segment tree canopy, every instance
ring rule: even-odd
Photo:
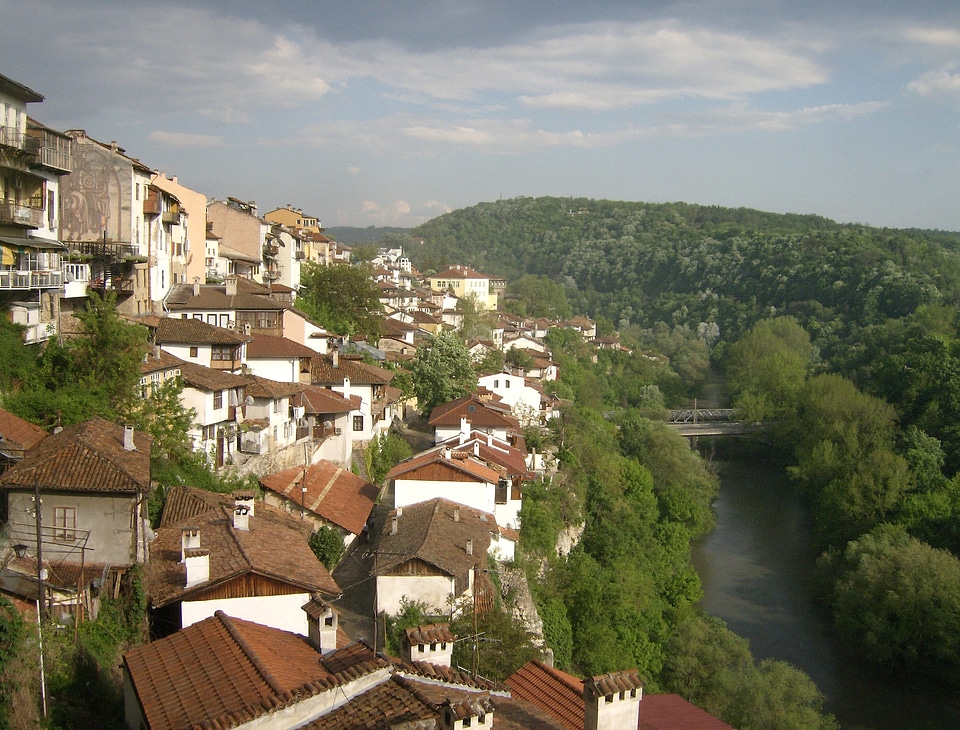
[[[410,368],[414,390],[420,411],[426,415],[436,406],[459,398],[476,390],[477,381],[469,354],[464,343],[456,333],[449,331],[442,331],[417,348],[415,356]]]
[[[301,286],[296,304],[315,321],[330,331],[342,335],[362,333],[376,340],[382,331],[382,306],[379,300],[379,289],[371,278],[367,267],[344,264],[324,266],[308,262],[301,267]]]

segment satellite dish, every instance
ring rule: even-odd
[[[333,427],[333,423],[331,421],[327,420],[322,423],[324,429],[329,429]]]
[[[245,405],[250,406],[254,405],[254,399],[253,397],[248,395],[245,399]]]

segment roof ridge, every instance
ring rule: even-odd
[[[244,637],[240,633],[230,617],[221,610],[216,610],[215,615],[250,662],[254,668],[275,694],[281,697],[286,697],[287,693],[273,674],[265,667]]]

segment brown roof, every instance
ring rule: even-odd
[[[499,531],[495,517],[491,514],[441,498],[434,499],[393,510],[384,522],[376,557],[378,574],[412,559],[419,559],[455,577],[460,593],[468,586],[470,569],[479,564],[485,565],[491,534]],[[397,517],[398,533],[390,535],[393,516]],[[473,540],[473,555],[468,555],[466,551],[466,539]],[[455,510],[459,510],[459,520],[454,520]]]
[[[375,504],[379,491],[374,485],[331,462],[323,460],[306,468],[306,474],[301,466],[265,476],[260,478],[260,484],[265,488],[282,495],[298,504],[303,503],[306,509],[356,535],[360,534]],[[307,490],[305,496],[300,490],[305,486]]]
[[[313,358],[311,372],[311,380],[314,385],[342,385],[345,377],[350,379],[352,384],[376,385],[389,383],[395,373],[388,370],[357,361],[339,357],[337,366],[334,368],[332,356],[319,356]]]
[[[449,624],[435,624],[421,625],[408,628],[404,630],[404,635],[407,643],[411,646],[416,646],[434,643],[451,643],[455,642],[455,637],[450,630]]]
[[[276,381],[255,375],[249,375],[249,382],[245,387],[244,394],[257,398],[277,399],[291,396],[302,391],[304,385],[296,383]]]
[[[309,526],[302,523],[295,525],[277,517],[278,510],[272,510],[262,503],[258,504],[249,520],[249,530],[236,530],[233,526],[233,498],[206,511],[193,514],[176,523],[171,520],[163,520],[151,548],[151,558],[145,569],[145,585],[153,606],[160,607],[202,592],[215,585],[249,574],[257,574],[302,590],[338,596],[340,588],[310,548],[307,541]],[[200,548],[209,551],[209,581],[185,588],[185,568],[181,561],[181,525],[185,524],[200,528]]]
[[[253,381],[251,375],[239,375],[224,371],[210,368],[194,363],[184,361],[181,367],[181,376],[185,386],[192,387],[203,390],[219,390],[237,388],[244,388]]]
[[[467,452],[476,454],[476,458],[503,469],[512,476],[521,476],[532,479],[533,475],[528,472],[526,464],[526,449],[513,446],[506,442],[495,438],[490,434],[472,430],[466,442],[460,443],[458,435],[440,444],[437,448],[444,448],[448,447],[459,452]],[[523,446],[523,441],[519,438],[519,443]]]
[[[237,345],[247,341],[249,337],[227,329],[212,325],[195,318],[164,317],[159,320],[153,340],[158,344],[227,345]]]
[[[307,357],[313,357],[317,355],[316,351],[292,340],[284,337],[256,334],[251,334],[247,348],[246,355],[248,359],[253,359]]]
[[[180,369],[184,361],[181,359],[161,349],[156,348],[156,352],[152,351],[145,355],[144,359],[140,367],[140,371],[142,375],[169,370]]]
[[[360,407],[360,403],[356,403],[338,393],[323,387],[311,385],[303,385],[303,398],[301,402],[307,414],[343,413],[356,410]]]
[[[387,480],[396,479],[429,465],[439,465],[453,471],[468,475],[478,481],[484,481],[490,483],[496,483],[500,477],[499,472],[485,465],[473,457],[473,452],[455,451],[446,447],[439,447],[413,456],[397,464],[386,476]],[[439,476],[431,475],[431,481],[443,481]]]
[[[459,425],[462,417],[466,417],[472,428],[488,427],[512,429],[519,430],[519,421],[510,414],[509,407],[489,400],[482,399],[475,394],[470,394],[454,401],[434,407],[428,422],[429,426],[448,426]]]
[[[358,652],[353,644],[323,658],[302,636],[229,616],[219,612],[170,636],[133,649],[124,656],[124,663],[149,728],[231,728],[389,666],[370,651]]]
[[[455,265],[428,278],[431,279],[441,278],[480,279],[486,279],[495,278],[479,272],[464,265]]]
[[[658,695],[645,693],[642,700],[639,726],[640,730],[733,730],[732,726],[714,717],[705,711],[676,694]]]
[[[22,461],[10,467],[0,478],[0,484],[6,488],[33,487],[38,481],[42,488],[89,492],[134,493],[148,491],[150,483],[150,459],[153,437],[141,432],[134,433],[135,450],[123,449],[124,427],[99,418],[95,418],[67,428],[42,440],[26,456]]]
[[[236,295],[226,295],[225,286],[201,285],[199,294],[194,296],[192,285],[181,284],[173,288],[167,300],[168,308],[175,311],[187,309],[218,310],[282,310],[287,308],[286,304],[264,295],[244,292],[239,285]],[[221,246],[220,252],[225,253],[225,247]]]
[[[582,693],[583,687],[582,680],[574,676],[538,661],[533,660],[522,666],[507,679],[506,683],[514,697],[528,701],[557,720],[568,730],[582,730],[584,726],[584,706]]]
[[[0,453],[16,452],[13,456],[19,458],[23,456],[24,452],[29,450],[49,435],[45,430],[17,416],[10,412],[0,408]]]

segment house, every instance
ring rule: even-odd
[[[207,202],[206,217],[209,230],[219,238],[219,256],[227,259],[226,274],[244,276],[262,282],[264,233],[265,228],[257,214],[257,205],[252,201],[243,201],[234,197],[228,197],[225,201],[213,200]]]
[[[252,373],[273,380],[292,383],[310,382],[311,366],[312,358],[318,354],[315,350],[285,337],[258,335],[250,335],[250,341],[247,345],[245,361]]]
[[[222,611],[182,631],[128,652],[123,661],[125,725],[132,730],[186,729],[200,727],[240,730],[284,730],[295,727],[310,730],[458,730],[465,728],[508,730],[558,730],[561,726],[533,704],[511,697],[505,686],[470,676],[447,666],[389,659],[360,640],[326,653],[319,642],[231,616]],[[305,604],[312,617],[325,615]],[[322,626],[315,633],[322,637]]]
[[[181,401],[185,408],[194,409],[196,420],[186,436],[191,440],[193,450],[208,455],[215,467],[219,468],[236,457],[238,451],[237,436],[239,423],[243,418],[243,411],[246,407],[245,390],[250,382],[250,377],[210,368],[184,361],[180,367],[180,376],[183,382]]]
[[[328,461],[321,460],[306,467],[296,467],[260,477],[259,481],[264,490],[264,502],[293,514],[298,514],[310,523],[315,530],[322,526],[330,527],[338,531],[347,547],[358,537],[363,534],[379,494],[377,487],[341,466]]]
[[[361,398],[357,396],[346,397],[329,389],[311,385],[303,385],[299,397],[294,399],[294,407],[302,407],[305,418],[311,429],[311,437],[313,441],[313,461],[322,459],[349,466],[351,462],[353,443],[353,415],[362,415],[361,406]]]
[[[401,639],[401,656],[407,663],[422,662],[448,667],[452,666],[452,657],[453,649],[456,638],[450,630],[449,624],[438,624],[420,625],[405,629]]]
[[[399,613],[403,597],[424,602],[438,613],[450,613],[454,602],[463,597],[491,602],[495,590],[484,570],[488,553],[503,560],[512,560],[517,535],[515,531],[505,530],[498,525],[492,513],[481,511],[447,499],[437,498],[394,509],[385,520],[375,555],[375,570],[377,585],[377,610],[392,614]]]
[[[516,529],[519,523],[518,517],[522,501],[521,476],[508,475],[507,470],[494,462],[481,458],[481,442],[477,440],[468,446],[444,444],[401,461],[387,475],[386,480],[393,485],[395,506],[403,507],[441,496],[467,506],[494,514],[500,525]],[[514,468],[526,473],[522,458]]]
[[[132,565],[144,561],[151,532],[147,516],[147,499],[150,487],[150,462],[153,439],[149,435],[97,418],[65,428],[36,443],[21,461],[11,466],[0,478],[8,516],[7,537],[11,544],[25,545],[28,555],[37,556],[38,518],[42,560],[53,568],[69,564],[96,563],[103,575],[121,575]],[[39,493],[42,514],[36,515],[34,498]]]
[[[26,105],[43,101],[41,94],[5,76],[0,75],[0,182],[0,311],[6,311],[13,322],[25,327],[24,338],[27,344],[44,342],[57,334],[65,272],[63,267],[68,251],[59,240],[59,216],[62,176],[71,171],[74,163],[71,138],[28,118]],[[82,279],[89,271],[81,266],[76,273]]]
[[[643,692],[643,684],[636,670],[613,672],[585,679],[581,679],[538,661],[530,661],[505,680],[514,698],[527,700],[556,720],[567,730],[618,730],[622,728],[637,728],[643,730],[733,730],[730,726],[676,695],[651,695]]]
[[[48,436],[47,432],[41,428],[5,410],[0,407],[0,475],[8,466],[23,460],[27,452]]]
[[[340,595],[340,588],[307,544],[312,525],[296,516],[262,503],[256,504],[253,491],[239,491],[230,496],[188,487],[174,487],[169,490],[160,527],[150,548],[150,560],[144,570],[144,585],[156,624],[164,634],[197,623],[221,610],[230,615],[307,636],[308,618],[301,608],[316,592],[329,599]]]
[[[188,318],[162,317],[156,321],[153,336],[154,344],[183,361],[222,371],[237,373],[241,370],[246,356],[246,346],[252,337],[218,325],[215,317],[210,318],[215,321],[205,322],[198,316]],[[223,320],[224,325],[229,323]]]
[[[163,172],[154,172],[151,181],[151,185],[170,195],[179,205],[179,211],[170,211],[170,217],[180,213],[180,220],[172,230],[174,246],[171,252],[175,263],[183,266],[183,275],[172,279],[171,284],[192,282],[196,278],[204,282],[206,275],[205,251],[207,226],[206,213],[206,196],[181,184],[176,175],[169,177]]]
[[[491,285],[491,277],[462,265],[454,265],[445,270],[427,278],[429,286],[432,290],[437,292],[450,291],[458,298],[473,296],[476,300],[479,309],[493,311],[497,309],[498,295]]]
[[[360,397],[360,410],[352,416],[351,430],[355,441],[368,441],[389,428],[393,420],[393,404],[386,389],[394,375],[392,371],[341,356],[335,349],[328,358],[321,356],[313,359],[311,381],[313,385],[329,388],[347,398]]]
[[[264,294],[243,291],[244,286],[233,276],[228,276],[223,285],[205,285],[195,282],[191,285],[179,285],[172,290],[166,302],[171,317],[200,319],[208,323],[227,328],[232,323],[239,334],[263,334],[283,337],[283,326],[284,312],[290,305]]]
[[[506,372],[502,372],[484,376],[478,378],[478,385],[490,391],[500,398],[500,402],[509,406],[513,414],[523,426],[539,423],[541,408],[541,392],[528,384],[523,376]]]
[[[177,380],[181,375],[181,368],[183,361],[179,358],[163,350],[158,346],[154,345],[149,352],[145,353],[140,368],[141,375],[140,380],[140,394],[142,398],[150,398],[155,390],[170,382]]]
[[[304,419],[305,411],[292,405],[304,387],[296,383],[280,382],[250,374],[244,390],[244,419],[237,425],[240,432],[240,452],[248,454],[260,454],[275,453],[311,436],[311,430]]]
[[[511,435],[520,431],[519,420],[512,414],[509,406],[498,402],[490,393],[482,396],[475,393],[435,407],[431,413],[428,425],[434,428],[435,443],[441,443],[455,437],[464,431],[463,418],[472,429],[488,433],[500,441],[511,441]]]

